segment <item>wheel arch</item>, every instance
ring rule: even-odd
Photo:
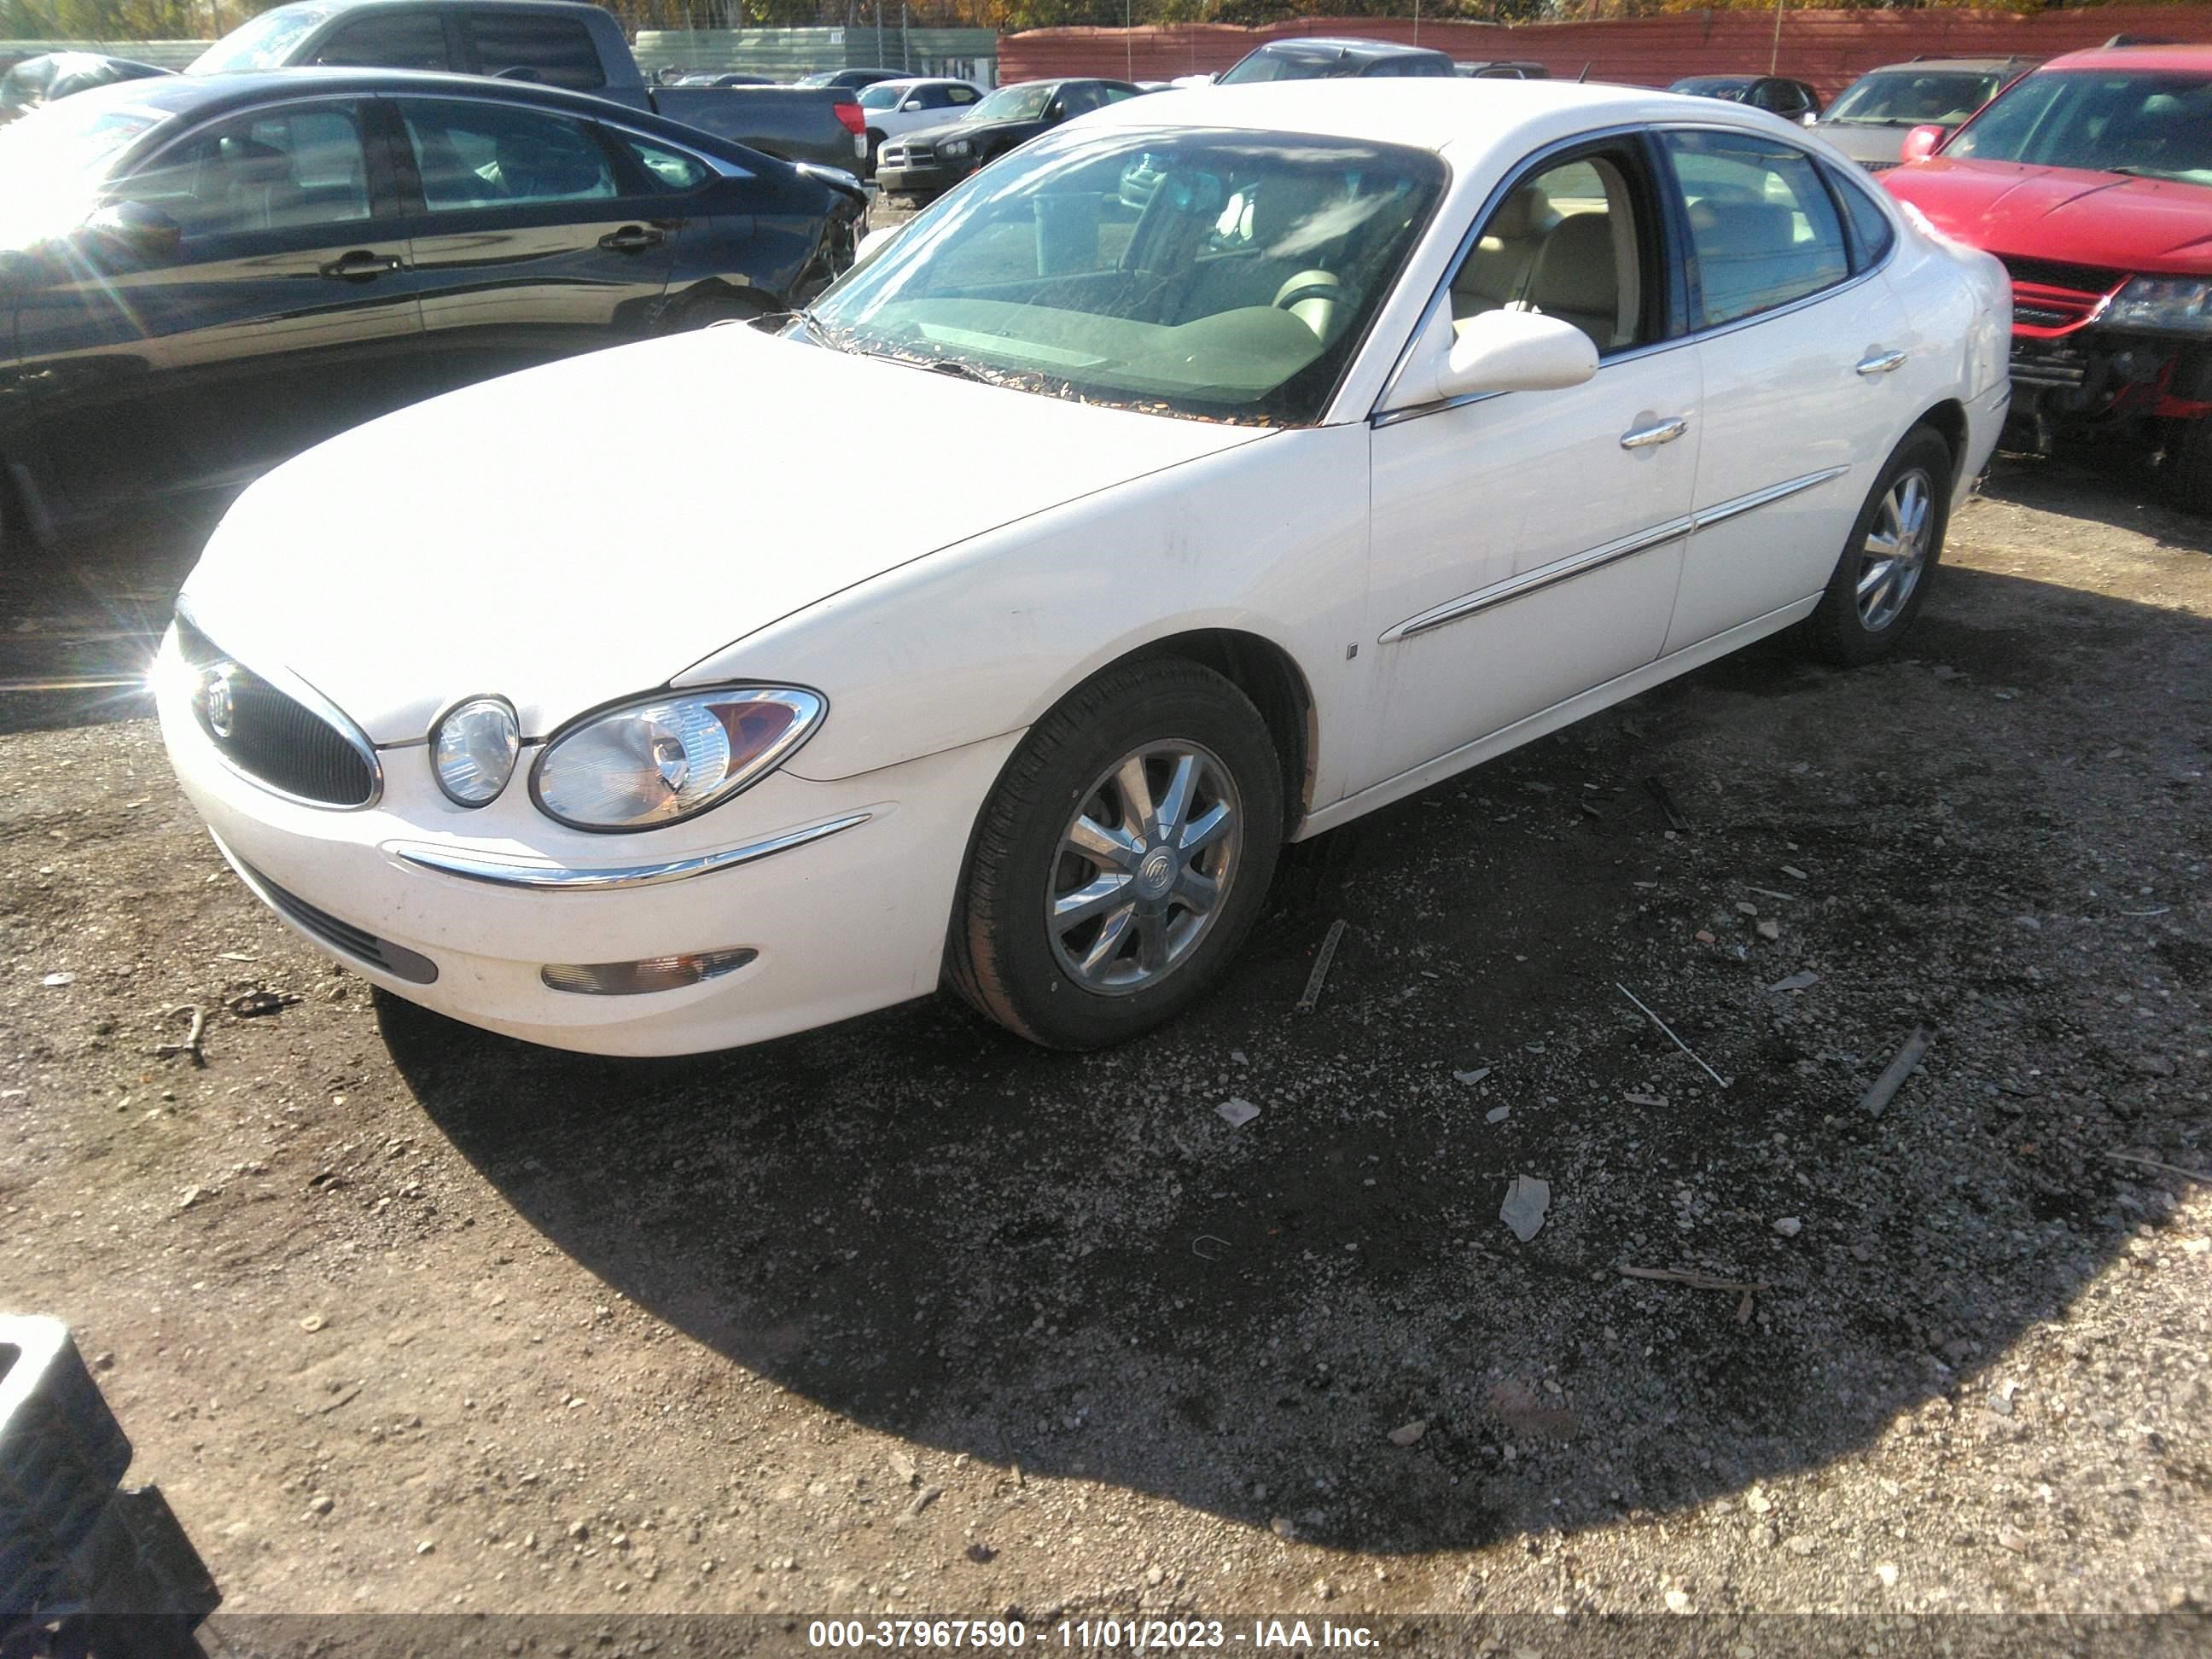
[[[1966,462],[1969,438],[1968,416],[1964,404],[1954,398],[1945,398],[1922,412],[1913,424],[1929,428],[1943,438],[1952,456],[1953,468],[1952,485],[1955,490]]]
[[[1315,698],[1310,684],[1291,654],[1276,641],[1247,630],[1209,627],[1168,635],[1139,646],[1100,667],[1099,672],[1134,661],[1174,659],[1189,660],[1222,675],[1252,701],[1269,730],[1281,768],[1285,811],[1285,838],[1294,836],[1312,804],[1318,736]]]

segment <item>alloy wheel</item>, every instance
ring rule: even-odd
[[[1887,492],[1861,550],[1861,563],[1856,587],[1856,607],[1862,625],[1871,634],[1887,628],[1903,612],[1924,572],[1933,524],[1933,488],[1927,474],[1916,467],[1899,475]]]
[[[1186,962],[1218,918],[1236,875],[1243,836],[1243,809],[1234,780],[1218,756],[1194,742],[1170,740],[1143,746],[1123,757],[1097,778],[1061,832],[1048,890],[1046,921],[1054,954],[1060,968],[1085,988],[1106,995],[1125,995],[1151,987]]]

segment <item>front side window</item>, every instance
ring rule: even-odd
[[[376,67],[419,70],[446,70],[453,67],[443,21],[436,13],[372,11],[337,28],[313,55],[313,62],[324,66]]]
[[[1043,393],[1203,418],[1301,425],[1318,420],[1370,321],[1395,283],[1445,185],[1442,162],[1425,151],[1317,137],[1191,130],[1078,131],[1023,149],[994,163],[869,264],[849,275],[813,309],[814,336],[820,343]]]
[[[605,79],[599,52],[585,24],[569,18],[489,9],[471,13],[469,19],[480,74],[495,77],[520,79],[534,83],[579,90],[592,90],[605,86]]]
[[[1870,74],[1845,92],[1822,118],[1822,125],[1905,127],[1924,124],[1960,125],[1995,94],[2002,80],[2002,71],[1897,70]]]
[[[112,199],[130,199],[161,210],[181,226],[185,241],[314,227],[356,224],[371,217],[365,150],[356,112],[349,106],[299,106],[232,118],[184,139],[107,191]]]
[[[112,104],[67,100],[44,106],[0,129],[0,177],[11,180],[11,187],[0,192],[0,249],[21,249],[74,229],[96,204],[100,185],[119,154],[167,118],[155,111],[119,108]]]
[[[542,204],[613,197],[620,193],[610,161],[592,127],[581,122],[520,106],[404,98],[399,103],[427,207],[432,213]]]
[[[1850,270],[1842,225],[1811,158],[1801,151],[1753,134],[1710,131],[1674,131],[1662,135],[1687,218],[1703,326],[1714,326],[1784,305],[1845,280]]]
[[[2212,187],[2212,76],[2129,71],[2048,71],[2027,76],[1991,103],[1943,152],[1948,158],[1969,158],[2133,174]]]
[[[1641,251],[1649,243],[1632,178],[1638,170],[1628,153],[1608,151],[1573,159],[1544,169],[1520,184],[1496,207],[1453,278],[1449,293],[1455,322],[1498,309],[1527,309],[1560,318],[1589,335],[1601,356],[1657,338],[1659,310]]]

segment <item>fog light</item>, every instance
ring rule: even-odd
[[[728,950],[659,957],[635,962],[592,964],[550,964],[541,968],[541,980],[550,989],[581,994],[632,995],[684,988],[735,971],[756,959],[759,952],[748,947]]]

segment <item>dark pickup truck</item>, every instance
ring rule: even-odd
[[[662,116],[787,160],[855,172],[866,157],[865,120],[850,92],[833,88],[653,86],[641,74],[615,15],[599,6],[575,0],[294,0],[258,15],[210,47],[186,71],[195,75],[310,66],[444,70],[526,82],[586,93]]]

